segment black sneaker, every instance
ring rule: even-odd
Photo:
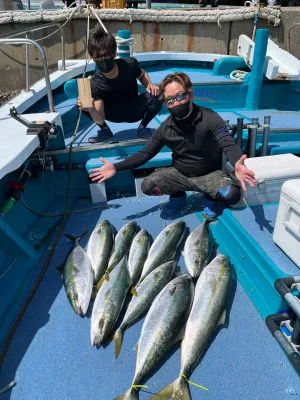
[[[108,139],[114,136],[109,128],[107,129],[103,129],[98,131],[97,136],[93,137],[90,137],[88,140],[89,143],[97,143]]]

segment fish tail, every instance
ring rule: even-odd
[[[97,291],[100,287],[101,287],[104,282],[105,281],[109,281],[109,273],[106,271],[104,275],[102,277],[98,282],[96,286]]]
[[[217,220],[218,218],[216,217],[212,218],[208,218],[205,214],[203,211],[202,214],[201,214],[204,221],[204,223],[210,224],[209,223]]]
[[[126,392],[115,398],[114,400],[139,400],[139,392],[136,390],[132,388]]]
[[[191,400],[188,384],[187,384],[186,380],[181,377],[180,377],[167,386],[158,393],[151,397],[149,400],[161,400],[165,399],[184,400]]]
[[[118,358],[120,353],[123,340],[123,336],[124,332],[120,327],[115,333],[113,337],[113,338],[115,345],[115,356],[116,360]]]
[[[65,236],[69,239],[74,242],[78,241],[78,242],[89,232],[87,231],[82,234],[78,236],[74,236],[69,234],[65,234]]]

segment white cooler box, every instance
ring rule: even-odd
[[[292,154],[284,154],[280,155],[276,155],[252,158],[245,159],[245,165],[255,173],[255,178],[257,182],[252,188],[247,184],[247,190],[244,192],[241,200],[235,207],[242,207],[246,205],[250,206],[270,203],[279,202],[281,188],[284,182],[290,179],[296,178],[300,178],[300,158]]]
[[[286,181],[282,186],[279,205],[278,209],[273,237],[274,242],[285,252],[287,256],[291,258],[298,267],[300,267],[300,179]]]

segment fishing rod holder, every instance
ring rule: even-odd
[[[55,124],[47,121],[35,121],[31,122],[20,116],[17,111],[15,107],[10,108],[10,116],[14,119],[22,124],[27,127],[27,135],[37,135],[40,143],[39,150],[44,150],[47,146],[49,140],[57,136],[57,128]]]
[[[290,307],[286,312],[271,315],[267,317],[266,324],[271,332],[285,352],[293,366],[299,375],[300,377],[300,298],[299,289],[300,285],[300,276],[289,276],[275,280],[274,286],[281,297],[287,302]],[[299,294],[295,295],[291,292],[296,288]]]

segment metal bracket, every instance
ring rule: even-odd
[[[27,127],[27,135],[37,135],[39,139],[40,143],[39,150],[44,150],[47,146],[48,140],[53,136],[57,136],[57,128],[55,124],[47,121],[35,121],[31,122],[20,116],[17,111],[15,107],[10,109],[10,116],[14,119],[22,124]]]

